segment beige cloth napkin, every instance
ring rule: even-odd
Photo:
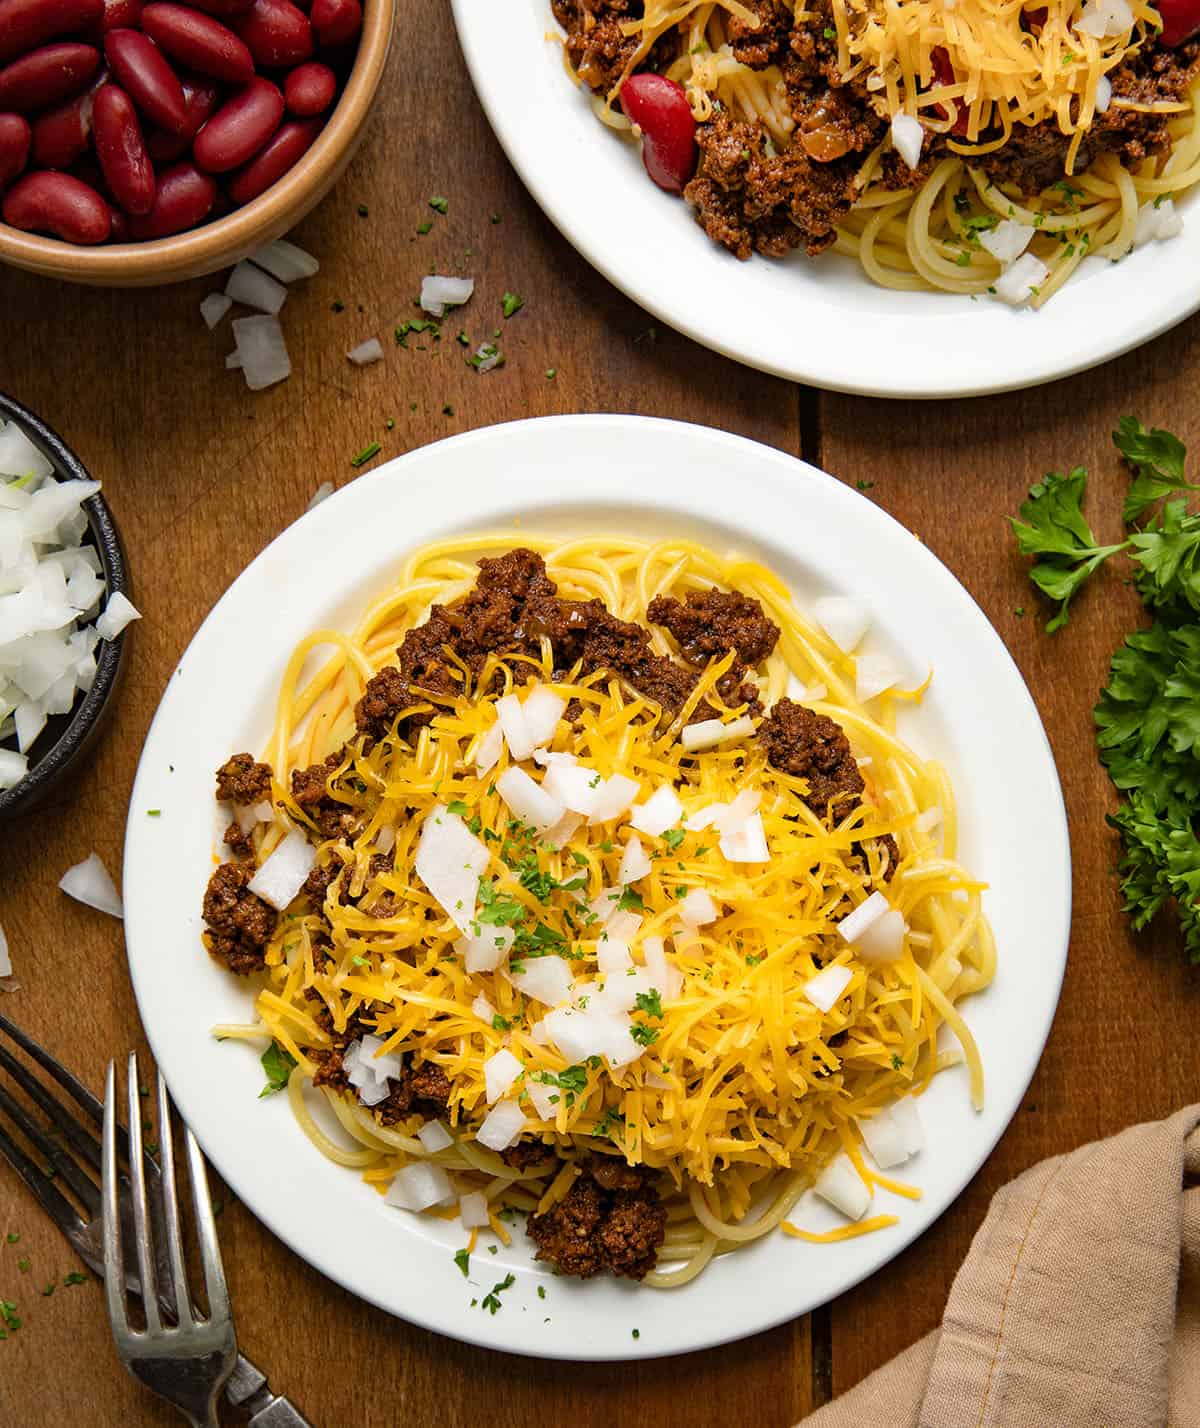
[[[1200,1423],[1200,1129],[1199,1104],[1160,1122],[1141,1125],[1036,1166],[998,1192],[951,1289],[942,1326],[849,1392],[805,1420],[802,1428],[1165,1428],[1196,1428]]]

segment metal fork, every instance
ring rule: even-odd
[[[89,1269],[101,1280],[104,1275],[101,1193],[85,1166],[100,1176],[103,1150],[96,1134],[103,1124],[103,1105],[85,1086],[32,1038],[4,1016],[0,1014],[0,1072],[6,1073],[49,1121],[49,1135],[0,1082],[0,1155],[11,1164]],[[249,1428],[311,1428],[289,1400],[272,1393],[264,1374],[241,1354],[224,1390],[227,1402],[251,1415]],[[174,1312],[174,1292],[169,1256],[160,1252],[165,1240],[160,1234],[155,1242],[159,1284],[168,1287],[158,1304],[168,1319]],[[75,1109],[69,1108],[9,1050],[4,1038],[27,1056],[70,1097]],[[143,1149],[140,1159],[147,1186],[158,1193],[163,1176],[158,1165]],[[122,1181],[121,1218],[129,1243],[133,1233],[132,1207],[127,1182]],[[45,1171],[21,1147],[6,1127],[11,1125],[51,1168]],[[117,1149],[129,1161],[129,1138],[125,1126],[116,1126]],[[160,1193],[151,1194],[151,1219],[157,1231]],[[126,1288],[137,1294],[138,1278],[132,1271],[125,1276]],[[75,1197],[84,1214],[58,1187],[62,1183]]]
[[[215,1404],[236,1363],[237,1351],[232,1312],[216,1232],[203,1157],[192,1132],[185,1127],[185,1143],[208,1310],[207,1318],[196,1317],[188,1287],[177,1192],[170,1109],[165,1081],[158,1075],[158,1115],[161,1170],[161,1231],[170,1261],[170,1288],[160,1282],[154,1254],[143,1154],[137,1055],[131,1051],[128,1066],[128,1157],[138,1275],[146,1321],[144,1330],[131,1327],[126,1300],[126,1275],[119,1191],[115,1063],[108,1063],[103,1120],[102,1213],[106,1297],[117,1352],[130,1374],[179,1409],[196,1428],[219,1428]],[[159,1297],[173,1296],[174,1323],[164,1323]]]

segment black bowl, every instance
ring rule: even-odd
[[[91,689],[77,700],[70,713],[51,718],[30,751],[29,768],[24,778],[12,788],[0,791],[0,822],[29,810],[73,770],[77,770],[100,728],[122,671],[126,641],[126,631],[112,641],[101,641],[96,647],[97,673]],[[123,548],[112,513],[99,492],[84,503],[91,539],[99,554],[108,596],[117,591],[129,596],[129,577]],[[0,420],[15,421],[52,464],[59,479],[93,479],[76,455],[36,416],[7,395],[0,393]]]

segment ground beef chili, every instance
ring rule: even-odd
[[[229,802],[245,806],[253,805],[271,798],[272,771],[269,764],[256,762],[250,754],[245,752],[232,755],[216,772],[216,797],[218,801]]]
[[[268,904],[247,888],[253,876],[252,870],[238,863],[228,862],[220,865],[211,876],[203,901],[203,916],[208,929],[208,945],[210,952],[236,974],[246,975],[264,970],[264,949],[277,925],[277,914]]]
[[[605,1157],[593,1156],[562,1200],[541,1215],[531,1216],[526,1231],[538,1248],[536,1258],[553,1264],[561,1273],[587,1278],[602,1272],[641,1280],[653,1268],[665,1235],[666,1212],[650,1182],[652,1172]]]
[[[330,796],[328,786],[330,775],[337,771],[345,761],[345,749],[329,755],[324,761],[302,769],[293,770],[291,777],[291,789],[293,800],[325,839],[334,838],[352,830],[354,818],[345,804]]]
[[[462,668],[477,678],[491,654],[521,655],[540,660],[544,640],[549,642],[557,674],[578,667],[583,675],[609,671],[671,716],[679,711],[696,685],[697,671],[651,649],[651,631],[612,614],[600,600],[574,601],[560,598],[539,554],[520,547],[500,557],[480,559],[476,587],[452,606],[433,606],[427,623],[407,633],[397,652],[398,663],[375,674],[355,709],[357,727],[366,740],[380,740],[398,723],[402,735],[432,717],[432,708],[405,713],[421,703],[424,690],[441,697],[454,697],[462,689]],[[751,652],[764,646],[774,629],[756,600],[709,592],[714,610],[719,602],[726,629]],[[761,709],[756,688],[744,679],[748,671],[739,665],[721,684],[722,697],[732,704],[748,704],[755,714]],[[712,716],[712,707],[702,702],[691,716],[693,720]]]
[[[402,1066],[401,1076],[390,1080],[391,1089],[387,1098],[368,1110],[383,1124],[390,1126],[414,1113],[435,1118],[446,1114],[452,1090],[452,1083],[443,1070],[433,1062],[406,1059]],[[316,993],[309,992],[309,1000],[314,1003],[313,1019],[331,1038],[331,1046],[308,1048],[307,1055],[318,1066],[312,1080],[314,1085],[326,1085],[341,1092],[355,1095],[343,1066],[344,1053],[349,1045],[367,1035],[379,1035],[372,1003],[367,1003],[348,1018],[346,1026],[340,1031],[336,1030],[329,1010]]]
[[[237,859],[249,857],[253,849],[253,844],[250,836],[237,821],[233,821],[227,828],[223,836],[223,842]]]
[[[803,800],[811,810],[822,818],[832,811],[834,818],[841,818],[859,806],[865,785],[845,733],[835,721],[787,698],[778,700],[759,726],[757,733],[771,764],[780,771],[807,780],[809,790]]]

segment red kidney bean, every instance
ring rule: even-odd
[[[109,205],[94,188],[65,173],[36,172],[18,179],[6,196],[1,210],[4,221],[13,227],[26,231],[46,232],[71,243],[92,245],[104,242],[111,234],[112,220]]]
[[[0,109],[28,113],[54,106],[85,89],[100,67],[100,52],[92,46],[76,43],[58,43],[39,48],[0,69]]]
[[[310,13],[311,24],[321,48],[331,48],[347,44],[357,36],[362,26],[363,13],[360,0],[313,0]]]
[[[208,172],[221,173],[241,166],[256,154],[278,129],[284,113],[284,99],[278,87],[264,78],[256,77],[252,82],[222,106],[200,131],[193,146],[193,155],[197,164]]]
[[[20,115],[5,113],[0,115],[0,188],[23,173],[28,161],[32,144],[32,132],[28,121]]]
[[[169,58],[199,73],[233,84],[247,84],[255,74],[254,61],[245,43],[230,29],[219,21],[182,5],[171,3],[151,3],[142,11],[142,28]]]
[[[182,83],[188,107],[188,125],[182,134],[177,135],[163,129],[156,129],[147,134],[147,149],[155,163],[173,163],[189,151],[195,136],[215,111],[220,101],[220,89],[211,81],[183,78]]]
[[[129,235],[129,221],[127,217],[121,210],[110,206],[110,212],[112,223],[109,241],[116,243],[128,241]]]
[[[253,6],[254,0],[187,0],[192,8],[222,18],[233,17],[247,13]]]
[[[55,169],[67,169],[89,147],[92,130],[92,118],[95,93],[106,80],[106,72],[102,71],[101,75],[85,93],[66,103],[37,117],[33,122],[33,161],[40,167]]]
[[[272,68],[291,67],[306,60],[313,54],[313,36],[308,17],[289,0],[254,0],[253,9],[236,23],[237,32],[248,46],[256,63],[261,67]]]
[[[203,222],[212,208],[217,196],[217,185],[210,176],[201,172],[192,163],[180,163],[159,174],[156,200],[148,214],[129,217],[129,236],[136,240],[156,239],[187,230]]]
[[[102,19],[105,0],[0,0],[0,62],[25,54],[49,40],[65,34],[88,30]]]
[[[139,109],[153,122],[173,132],[181,133],[187,126],[187,106],[180,80],[152,40],[137,30],[119,29],[108,33],[105,38],[105,53],[116,79],[128,93]]]
[[[146,149],[136,111],[128,95],[115,84],[106,84],[96,96],[93,117],[95,150],[109,190],[121,209],[128,215],[145,215],[153,207],[157,188],[153,167]]]
[[[303,118],[313,117],[325,112],[332,102],[336,92],[336,77],[332,69],[322,63],[314,61],[299,66],[287,75],[284,87],[285,105],[290,114]]]
[[[641,73],[629,77],[621,88],[621,103],[626,116],[641,130],[643,163],[651,179],[663,189],[680,193],[695,169],[696,157],[695,133],[696,126],[686,94],[680,85],[664,76],[654,73]]]
[[[135,28],[139,22],[144,0],[104,0],[104,13],[101,26],[104,32],[120,28]]]
[[[247,203],[256,198],[291,169],[311,146],[324,126],[320,118],[286,122],[281,126],[274,136],[252,160],[229,180],[226,186],[229,196],[239,205]]]

